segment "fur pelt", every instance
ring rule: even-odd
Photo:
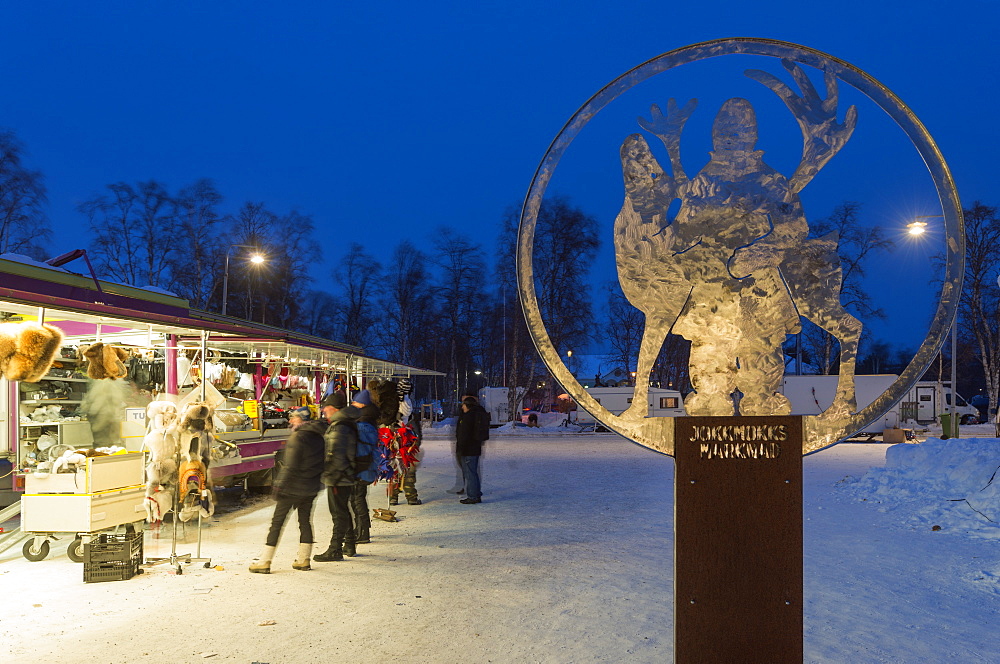
[[[146,411],[146,426],[147,432],[152,431],[159,431],[166,430],[174,425],[178,416],[177,408],[174,403],[167,401],[153,401],[148,404]]]
[[[124,362],[128,357],[128,353],[125,349],[100,342],[88,346],[80,349],[81,354],[87,361],[87,373],[89,377],[96,380],[107,379],[113,380],[125,377],[128,373]]]
[[[378,426],[391,426],[397,423],[399,411],[399,399],[396,382],[390,381],[382,381],[370,379],[367,386],[373,403],[380,411],[377,421]]]
[[[101,452],[96,449],[88,448],[77,449],[78,453],[83,455],[88,458],[92,457],[96,457],[109,456],[108,452]]]
[[[63,336],[62,331],[51,325],[28,322],[0,323],[0,370],[7,379],[13,381],[38,382],[49,370],[62,344]]]
[[[213,408],[206,402],[193,402],[186,406],[177,429],[177,435],[180,442],[182,461],[188,461],[199,460],[207,467],[211,460],[211,449],[214,431],[213,418]]]
[[[152,523],[158,523],[162,520],[164,515],[172,509],[173,499],[173,491],[161,489],[149,496],[148,494],[145,502],[147,514],[147,520]]]
[[[69,472],[75,470],[75,468],[86,460],[86,456],[74,450],[69,450],[52,462],[51,472],[56,473],[61,472],[64,468]]]
[[[146,493],[147,497],[155,495],[158,491],[172,491],[174,482],[177,477],[177,461],[171,458],[150,461],[146,467]]]
[[[178,453],[177,422],[177,407],[170,401],[153,401],[147,406],[146,415],[147,432],[144,437],[143,446],[150,454],[146,469],[147,518],[154,523],[162,520],[163,515],[172,508],[172,497],[177,477],[178,467],[176,457]]]

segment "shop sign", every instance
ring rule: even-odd
[[[244,400],[243,403],[243,411],[245,415],[251,418],[255,418],[259,417],[258,401],[254,400]]]

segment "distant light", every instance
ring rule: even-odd
[[[481,375],[482,371],[477,369],[477,370],[474,371],[474,374],[478,376],[479,375]]]
[[[919,221],[915,221],[907,224],[908,234],[912,236],[919,236],[925,233],[927,224],[926,222]]]
[[[260,264],[266,261],[265,257],[260,254],[254,254],[250,257],[250,261],[255,264]]]

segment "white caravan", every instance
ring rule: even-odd
[[[938,414],[947,412],[951,397],[951,386],[945,385],[941,388],[944,395],[944,406],[937,397],[938,384],[933,381],[920,381],[880,418],[859,433],[880,433],[884,428],[902,427],[907,420],[914,420],[919,423],[934,422]],[[793,415],[818,415],[831,405],[834,397],[839,377],[835,375],[785,375],[783,393],[791,402]],[[856,402],[858,410],[864,408],[886,391],[898,377],[892,374],[855,375]],[[961,423],[978,420],[978,411],[958,395],[955,410]]]
[[[902,416],[923,423],[935,421],[939,414],[950,412],[952,393],[949,383],[941,383],[940,394],[937,381],[920,381],[910,391],[900,404]],[[959,419],[960,424],[970,424],[978,422],[979,416],[979,411],[968,403],[960,394],[955,394],[955,412]]]
[[[648,391],[647,399],[648,403],[648,416],[655,417],[676,417],[685,415],[681,394],[677,390],[650,387]],[[634,387],[594,387],[587,390],[598,402],[613,414],[619,415],[630,407],[633,401]],[[594,423],[596,419],[592,415],[578,406],[576,413],[576,422],[582,424]]]
[[[497,425],[509,422],[512,419],[509,406],[509,391],[507,387],[486,387],[479,390],[478,395],[479,402],[486,410],[490,414],[491,424]]]

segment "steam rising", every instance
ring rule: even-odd
[[[80,406],[80,410],[88,419],[93,435],[95,447],[121,445],[121,432],[122,412],[126,390],[122,381],[105,379],[90,381],[87,392]]]

